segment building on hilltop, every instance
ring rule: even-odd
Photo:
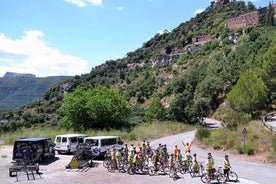
[[[266,15],[269,11],[269,7],[263,7],[265,8],[260,8],[254,11],[242,14],[237,17],[234,17],[226,20],[226,25],[229,29],[234,30],[240,28],[244,28],[250,25],[259,25],[260,23],[260,18],[262,15]],[[271,5],[274,10],[274,18],[276,14],[276,4],[271,4]]]

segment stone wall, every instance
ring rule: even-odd
[[[260,23],[259,19],[261,15],[268,13],[268,7],[263,7],[265,8],[260,8],[254,11],[247,13],[239,15],[241,16],[231,18],[226,20],[226,25],[229,29],[234,30],[240,28],[244,28],[250,25],[259,25]],[[272,6],[274,9],[274,14],[275,12],[274,18],[276,14],[276,4],[272,4]]]

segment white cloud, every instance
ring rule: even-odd
[[[44,33],[40,31],[32,30],[23,32],[25,33],[23,37],[15,40],[7,37],[2,33],[0,33],[0,76],[2,76],[8,71],[12,72],[27,73],[31,73],[41,77],[57,75],[80,75],[89,72],[91,68],[88,68],[88,62],[85,60],[69,54],[65,54],[61,53],[58,49],[49,47],[43,39]]]
[[[122,11],[123,9],[123,7],[117,7],[117,10]]]
[[[71,3],[80,7],[84,7],[88,5],[86,4],[91,4],[95,6],[103,6],[103,4],[102,0],[65,0],[65,2],[67,2]]]
[[[199,14],[203,12],[205,10],[203,9],[197,9],[195,12],[195,14]]]

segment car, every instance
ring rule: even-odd
[[[28,147],[30,148],[32,152],[32,156],[34,161],[40,163],[43,159],[48,158],[55,158],[54,145],[51,139],[51,138],[36,137],[34,138],[24,138],[16,139],[14,142],[13,152],[13,156],[12,159],[14,160],[18,160],[23,159],[24,155],[24,149],[25,151]]]
[[[39,137],[36,137],[32,138],[24,138],[16,139],[14,142],[11,166],[9,169],[9,175],[13,177],[13,172],[24,171],[24,169],[28,168],[30,170],[35,170],[38,174],[39,168],[39,163],[41,163],[44,159],[49,158],[54,158],[55,156],[54,146],[51,139],[49,138]]]

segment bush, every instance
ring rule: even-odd
[[[254,155],[254,147],[253,146],[248,144],[249,145],[245,145],[245,153],[248,155]]]
[[[255,149],[253,146],[254,145],[246,144],[245,146],[241,145],[236,147],[237,150],[239,154],[243,154],[246,153],[248,155],[254,155]]]
[[[210,130],[209,130],[205,128],[202,128],[198,129],[195,136],[196,138],[197,139],[201,141],[205,138],[209,138],[211,134]]]
[[[226,147],[226,149],[230,149],[234,147],[235,143],[235,139],[234,141],[233,139],[229,141]]]

